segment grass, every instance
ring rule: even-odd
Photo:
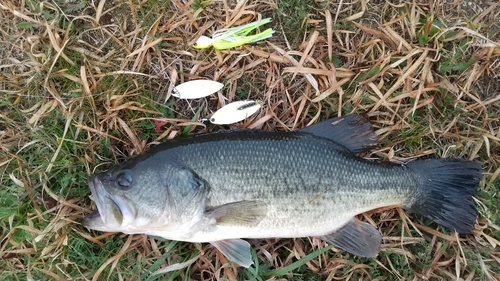
[[[240,5],[229,1],[193,1],[183,4],[179,1],[25,1],[5,0],[0,5],[0,273],[1,280],[267,280],[274,277],[297,280],[332,280],[336,279],[391,280],[447,279],[482,280],[500,279],[499,257],[500,237],[498,202],[500,163],[500,100],[499,95],[500,27],[497,20],[500,10],[499,3],[466,5],[449,1],[428,1],[424,4],[407,3],[396,5],[380,1],[299,1],[247,1]],[[359,112],[369,117],[381,139],[381,146],[366,156],[386,161],[402,162],[418,157],[462,157],[482,162],[484,174],[477,197],[479,216],[475,231],[458,243],[453,232],[398,209],[374,211],[359,216],[377,225],[384,238],[381,254],[375,259],[360,258],[334,248],[330,250],[324,242],[312,238],[251,240],[255,264],[249,269],[233,267],[210,245],[167,241],[146,236],[91,232],[80,225],[81,219],[94,208],[86,182],[88,176],[147,149],[151,145],[182,134],[221,130],[215,126],[196,122],[195,113],[205,118],[227,102],[246,98],[262,100],[263,106],[257,116],[227,128],[249,127],[270,130],[292,130],[329,116]],[[229,24],[238,25],[252,21],[259,14],[273,19],[274,36],[265,42],[226,51],[196,50],[190,47],[200,34],[208,35]],[[172,83],[178,84],[199,77],[216,80],[225,84],[224,91],[200,101],[178,101],[169,97]]]

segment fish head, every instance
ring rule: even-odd
[[[140,233],[156,233],[161,230],[166,233],[172,230],[183,231],[184,235],[191,230],[190,227],[200,220],[205,209],[205,199],[208,190],[204,181],[200,179],[190,169],[164,161],[157,161],[153,159],[133,159],[123,164],[116,166],[107,172],[95,174],[88,179],[88,184],[97,208],[95,212],[86,216],[83,221],[83,225],[90,229],[109,232]]]

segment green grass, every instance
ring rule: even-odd
[[[317,7],[313,1],[309,0],[304,1],[300,0],[290,0],[286,1],[279,1],[276,12],[277,15],[280,15],[279,19],[282,23],[282,27],[287,27],[283,30],[287,39],[291,45],[295,47],[302,42],[302,38],[296,35],[302,34],[307,29],[309,25],[303,21],[307,19],[314,17],[314,7]]]

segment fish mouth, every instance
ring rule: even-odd
[[[85,216],[82,223],[86,228],[90,229],[103,231],[107,231],[108,229],[104,223],[98,210],[97,210],[92,213]]]
[[[82,222],[84,226],[90,229],[101,231],[120,231],[124,223],[128,221],[133,217],[135,217],[135,209],[128,204],[128,200],[118,195],[109,194],[105,189],[102,182],[99,178],[99,175],[94,175],[88,179],[88,185],[91,191],[93,199],[98,209],[85,217]]]

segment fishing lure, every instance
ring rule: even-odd
[[[173,91],[172,96],[179,98],[186,99],[193,99],[202,98],[210,95],[218,91],[223,88],[223,84],[215,81],[209,80],[193,80],[181,84],[175,87]]]
[[[251,31],[267,23],[271,22],[271,18],[266,18],[261,20],[236,27],[225,29],[219,30],[215,32],[211,38],[206,36],[202,36],[198,39],[193,47],[199,49],[204,49],[213,46],[215,49],[222,50],[240,46],[246,44],[255,42],[266,39],[272,37],[274,31],[271,27],[261,32],[254,35],[248,35]]]
[[[260,103],[254,101],[249,100],[245,101],[236,101],[226,105],[214,113],[209,120],[212,124],[225,125],[232,124],[243,120],[249,117],[257,112],[261,107]]]

